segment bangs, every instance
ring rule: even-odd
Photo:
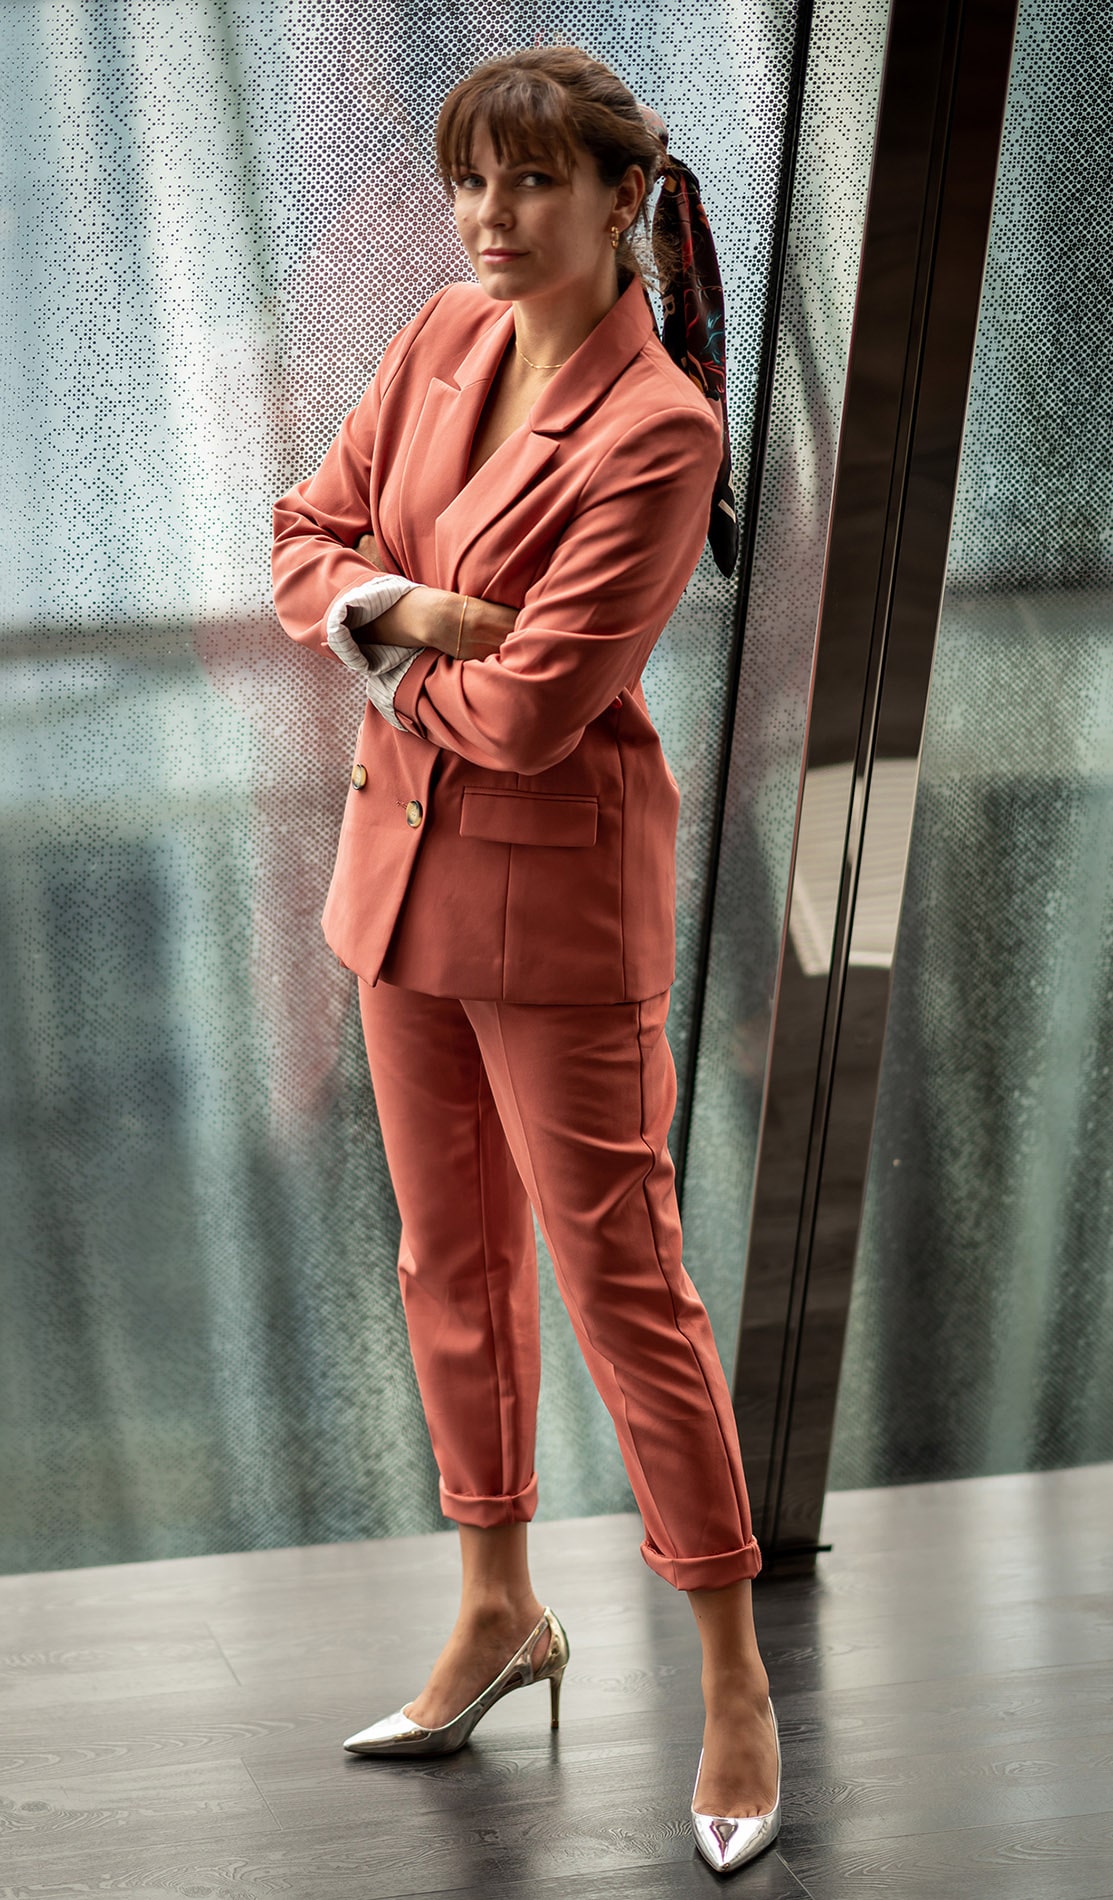
[[[487,129],[498,163],[514,165],[529,160],[542,160],[566,177],[575,167],[577,145],[566,90],[543,76],[518,72],[484,80],[480,72],[463,81],[445,100],[436,129],[437,170],[447,190],[472,167],[472,150],[478,131]]]

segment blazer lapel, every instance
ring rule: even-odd
[[[600,398],[656,332],[654,314],[641,280],[635,276],[594,329],[544,388],[529,414],[529,426],[535,431],[554,437],[567,433]]]
[[[640,281],[635,277],[586,339],[543,389],[524,422],[468,482],[466,476],[475,435],[490,386],[513,333],[513,304],[494,307],[497,311],[455,369],[452,384],[432,377],[409,455],[419,457],[423,519],[417,531],[417,561],[411,571],[436,573],[436,584],[455,591],[461,563],[474,543],[532,486],[556,452],[559,441],[609,388],[656,329],[652,308]]]

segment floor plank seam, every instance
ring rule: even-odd
[[[277,1831],[284,1833],[288,1831],[276,1813],[252,1770],[246,1761],[241,1755],[239,1758],[241,1765],[251,1780],[260,1798],[274,1822]]]

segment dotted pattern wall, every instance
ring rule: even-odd
[[[731,418],[743,498],[794,22],[789,4],[722,7],[506,4],[196,0],[26,4],[5,10],[6,309],[0,364],[14,505],[5,510],[0,859],[0,1244],[1,1570],[34,1569],[428,1530],[444,1525],[395,1284],[398,1229],[349,978],[318,930],[362,700],[347,676],[287,641],[269,604],[271,501],[312,470],[394,333],[441,282],[471,275],[432,167],[432,129],[442,94],[477,58],[540,38],[576,40],[611,63],[669,123],[673,147],[701,179],[726,278]],[[837,165],[798,230],[779,387],[773,488],[809,537],[825,512],[833,429],[827,392],[841,388],[884,8],[875,4],[852,31],[837,8],[820,9],[809,154],[850,153],[848,191]],[[683,800],[678,870],[680,970],[668,1029],[683,1066],[735,592],[706,555],[644,678]],[[632,1504],[607,1416],[589,1383],[541,1246],[545,1367],[538,1462],[544,1516],[627,1509]],[[687,1253],[730,1355],[740,1276],[734,1213],[707,1176],[689,1191],[709,1209]],[[801,735],[807,635],[779,674],[772,622],[755,636],[748,719],[764,699],[783,723],[785,756]],[[759,917],[791,844],[782,788],[761,846],[727,863],[728,913]],[[747,984],[768,991],[777,941],[762,922],[746,940]],[[832,318],[805,304],[824,269],[839,287]]]
[[[1109,322],[1113,216],[1113,19],[1109,6],[1074,0],[1054,9],[1023,0],[1009,92],[945,597],[929,704],[833,1454],[833,1484],[854,1486],[1072,1466],[1113,1458],[1113,1403],[1108,1372],[1113,1344],[1113,485],[1113,350]]]

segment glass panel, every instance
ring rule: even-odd
[[[685,1254],[714,1323],[721,1354],[730,1368],[736,1345],[776,974],[788,895],[788,875],[798,799],[824,558],[888,12],[886,1],[859,0],[852,9],[820,5],[813,20],[765,466],[730,765],[723,849],[715,895],[714,928],[684,1190]],[[683,815],[697,840],[711,819],[709,804],[686,789]]]
[[[2,1285],[3,1570],[32,1569],[426,1530],[444,1524],[397,1297],[397,1220],[360,1039],[353,980],[337,967],[318,932],[361,702],[347,675],[295,648],[276,627],[267,574],[271,500],[312,469],[394,333],[440,282],[469,273],[431,167],[431,130],[443,91],[479,57],[550,33],[535,6],[228,4],[224,0],[28,3],[4,10],[8,318],[1,347],[12,488],[0,630],[4,734],[0,795]],[[700,176],[727,282],[732,428],[743,495],[794,20],[790,7],[753,3],[698,20],[677,1],[619,10],[599,0],[564,12],[560,31],[610,61],[670,123],[673,148]],[[817,575],[885,10],[870,4],[856,21],[821,7],[792,285],[787,301],[770,481]],[[716,978],[725,1008],[759,1022],[783,896],[814,612],[805,579],[786,666],[774,602],[778,543],[771,512],[763,534],[743,729],[776,735],[756,757],[757,816],[732,822],[725,914],[757,917],[741,1000],[729,971]],[[646,693],[682,789],[680,965],[669,1034],[683,1058],[734,593],[706,555],[645,676]],[[545,1368],[538,1464],[546,1516],[629,1508],[614,1436],[575,1346],[540,1240]],[[729,1347],[739,1262],[697,1221],[691,1254]],[[728,1088],[721,1141],[736,1176],[752,1086],[740,1106]]]
[[[1105,285],[1113,228],[1106,173],[1113,134],[1113,43],[1090,30],[1091,10],[1076,1],[1057,9],[1021,4],[940,633],[929,701],[832,1462],[833,1488],[1069,1466],[1113,1457],[1109,1364],[1113,1341],[1113,479],[1108,437],[1113,368]]]

